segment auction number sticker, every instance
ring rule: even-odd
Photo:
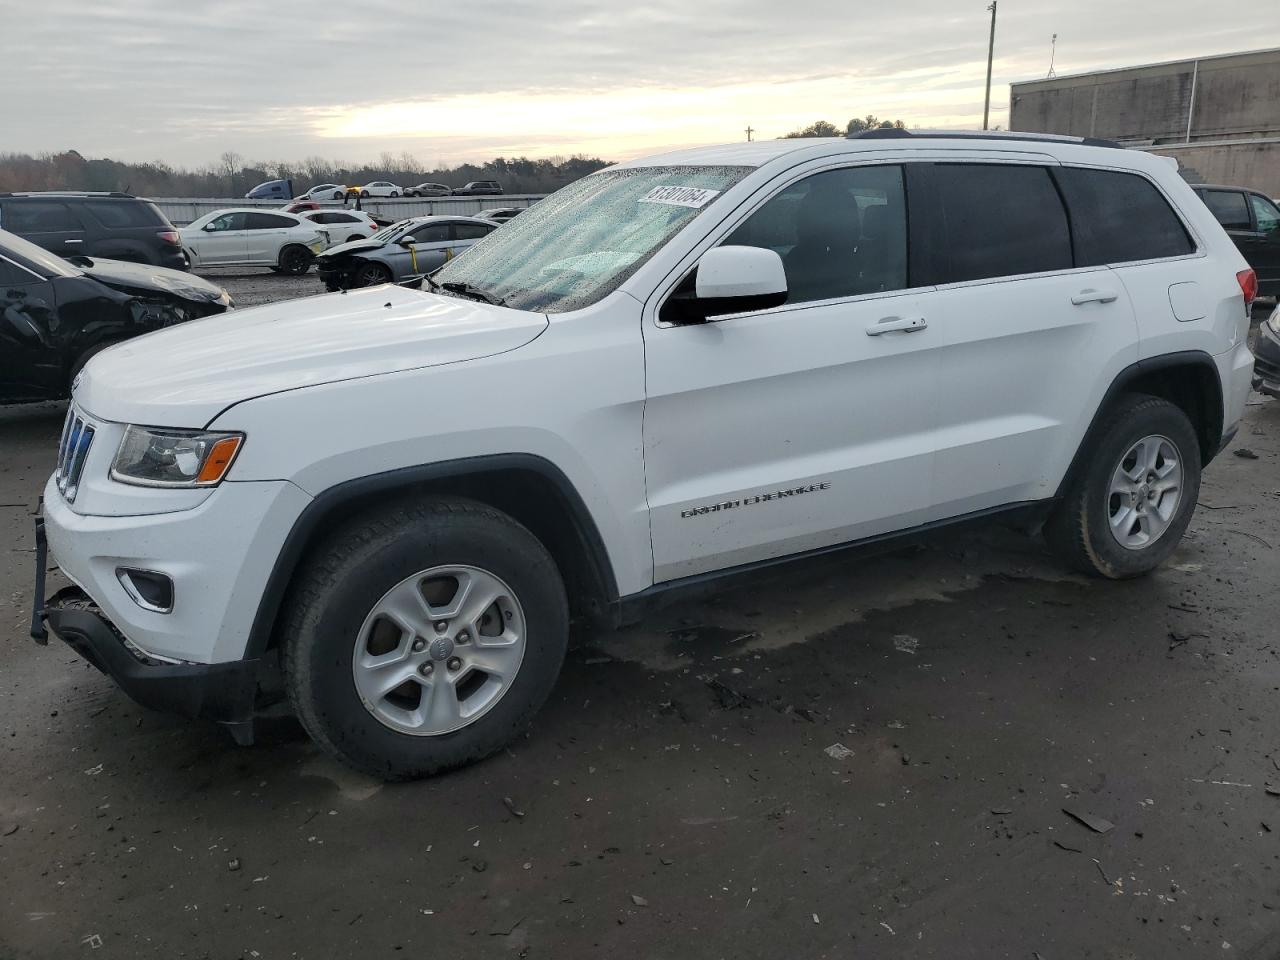
[[[654,188],[637,202],[646,203],[655,203],[688,207],[693,208],[701,208],[713,199],[720,191],[711,189],[673,186],[659,186]]]

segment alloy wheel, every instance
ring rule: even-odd
[[[365,708],[384,725],[398,732],[415,736],[436,736],[456,731],[478,720],[494,707],[511,686],[523,662],[527,631],[521,604],[506,583],[492,573],[473,566],[451,565],[426,569],[402,580],[384,595],[365,618],[355,642],[352,664],[355,687]]]
[[[1132,444],[1113,471],[1108,498],[1108,523],[1113,536],[1120,545],[1131,550],[1141,550],[1160,538],[1170,526],[1181,502],[1183,482],[1183,464],[1177,447],[1165,436],[1149,435]]]

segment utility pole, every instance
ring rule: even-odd
[[[1053,32],[1051,40],[1051,58],[1047,78],[1054,78],[1056,75],[1055,67],[1056,53],[1056,42],[1058,38],[1058,34]]]
[[[753,133],[755,132],[754,128],[749,125],[745,130],[747,138],[747,142],[753,142]]]
[[[989,129],[989,115],[994,41],[998,0],[993,0],[987,8],[991,13],[989,45],[984,109],[983,130]]]

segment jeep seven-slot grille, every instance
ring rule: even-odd
[[[95,430],[72,406],[68,412],[59,446],[55,480],[58,488],[68,502],[74,502]]]

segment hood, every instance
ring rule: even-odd
[[[377,241],[370,239],[364,239],[345,242],[328,247],[321,254],[317,255],[317,259],[321,259],[336,256],[357,253],[370,250],[380,249],[385,245],[383,241]]]
[[[179,270],[108,259],[84,257],[73,257],[71,262],[89,276],[106,285],[129,292],[144,290],[170,294],[195,302],[230,302],[230,298],[222,288],[202,278]]]
[[[198,428],[210,422],[218,413],[237,402],[274,393],[338,381],[482,358],[512,350],[534,340],[548,325],[546,316],[387,285],[233,311],[126,341],[93,357],[74,387],[75,400],[88,412],[105,420],[160,426]]]

